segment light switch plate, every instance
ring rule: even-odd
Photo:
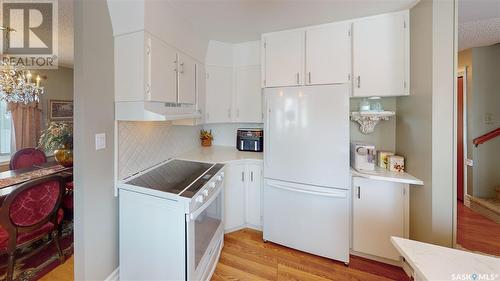
[[[493,124],[493,114],[491,113],[485,113],[484,116],[484,124],[489,125]]]
[[[100,134],[95,134],[95,146],[96,150],[100,150],[106,148],[106,137],[105,133],[98,133]]]

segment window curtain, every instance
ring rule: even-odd
[[[25,148],[30,148],[37,147],[41,132],[41,111],[39,107],[39,103],[35,102],[26,105],[21,103],[8,103],[8,109],[11,113],[12,123],[12,131],[13,141],[12,145],[14,149],[13,152]]]

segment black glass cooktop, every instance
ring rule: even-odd
[[[216,164],[204,175],[199,180],[195,182],[187,189],[179,196],[190,198],[191,198],[208,182],[211,178],[221,170],[224,166],[223,164]]]
[[[180,160],[172,160],[150,171],[125,183],[128,184],[133,185],[156,190],[166,192],[177,194],[181,193],[182,191],[213,166],[214,164],[203,163],[199,162]]]

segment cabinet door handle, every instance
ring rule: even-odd
[[[184,72],[184,62],[181,62],[180,65],[180,73],[183,74]]]
[[[299,83],[300,85],[300,73],[298,72],[297,71],[296,76],[297,82],[296,80],[298,86]]]
[[[251,180],[253,183],[253,171],[251,171]]]
[[[311,72],[308,72],[308,76],[309,84],[311,84]]]
[[[241,175],[241,179],[243,183],[245,178],[244,176],[244,172],[242,170]]]
[[[360,199],[360,186],[357,186],[357,198]]]
[[[228,118],[231,118],[231,109],[228,109]]]
[[[360,88],[360,77],[358,74],[357,79],[357,88]]]

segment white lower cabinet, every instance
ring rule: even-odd
[[[352,186],[353,194],[352,217],[353,215],[352,226],[352,250],[358,253],[393,260],[399,260],[399,255],[389,239],[393,236],[408,238],[409,208],[408,184],[368,179],[360,177],[353,177],[353,182]]]
[[[246,227],[257,229],[261,229],[261,205],[262,183],[262,163],[253,161],[240,161],[227,164],[225,171],[225,192],[224,199],[225,203],[224,208],[224,230],[228,232],[240,229]]]
[[[247,176],[246,180],[245,195],[245,215],[246,225],[252,228],[261,229],[262,222],[261,209],[262,187],[262,164],[247,164],[246,169]]]
[[[244,163],[235,163],[227,165],[225,172],[225,187],[224,202],[225,200],[224,209],[224,227],[225,231],[237,229],[244,227],[245,223],[245,165]]]

